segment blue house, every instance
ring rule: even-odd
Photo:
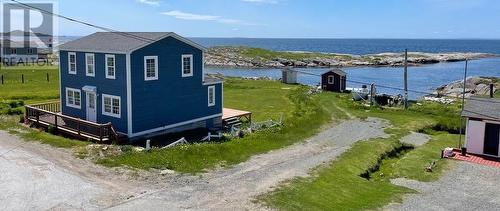
[[[203,58],[206,49],[200,45],[171,32],[137,32],[127,33],[99,32],[64,44],[59,47],[60,60],[61,114],[103,124],[110,122],[118,132],[132,138],[143,137],[152,134],[174,132],[198,128],[217,129],[221,127],[223,105],[223,80],[209,75],[205,75]]]

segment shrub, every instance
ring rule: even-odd
[[[11,115],[19,115],[23,114],[23,110],[22,107],[19,107],[15,108],[8,108],[6,114]]]
[[[54,126],[50,125],[49,125],[47,129],[47,132],[51,134],[56,134],[56,128]]]
[[[129,145],[122,145],[124,146],[120,146],[121,151],[125,153],[132,152],[133,150],[133,146]]]

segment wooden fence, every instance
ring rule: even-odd
[[[64,133],[78,137],[78,138],[91,140],[97,142],[103,142],[107,143],[117,141],[118,139],[118,135],[111,123],[101,124],[96,123],[60,114],[60,102],[52,102],[43,104],[29,105],[24,106],[26,109],[25,120],[43,127],[52,127],[56,130]]]

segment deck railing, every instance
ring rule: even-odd
[[[96,123],[60,114],[60,102],[52,102],[43,104],[29,105],[25,106],[26,110],[25,119],[40,126],[50,127],[50,126],[59,131],[82,138],[100,142],[110,142],[118,140],[118,135],[111,123],[101,124]]]

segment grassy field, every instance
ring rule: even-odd
[[[456,136],[441,132],[435,132],[431,135],[433,140],[424,145],[397,158],[391,159],[384,159],[404,146],[398,140],[409,132],[424,129],[429,131],[446,121],[453,122],[458,112],[457,106],[446,107],[431,103],[425,103],[420,106],[415,105],[408,111],[397,109],[384,109],[378,108],[368,109],[348,101],[349,96],[340,95],[335,103],[352,114],[362,118],[369,116],[378,117],[390,120],[393,126],[385,131],[392,136],[388,138],[362,141],[357,143],[337,160],[312,172],[312,176],[307,178],[298,178],[283,184],[273,192],[260,196],[259,200],[268,206],[282,210],[352,210],[377,209],[390,202],[400,201],[403,193],[414,192],[409,189],[393,185],[387,180],[391,178],[404,177],[426,181],[437,179],[451,165],[450,161],[440,159],[440,149],[451,146],[456,146]],[[360,176],[370,170],[376,170],[380,165],[380,170],[374,174],[384,173],[384,178],[374,176],[369,180]],[[424,171],[425,166],[436,160],[436,167],[433,173],[428,173]],[[446,129],[455,128],[454,124],[448,123],[439,127]]]
[[[333,115],[337,119],[346,118],[344,114],[331,105],[335,99],[330,94],[323,94],[311,96],[306,94],[307,87],[284,85],[276,81],[255,81],[236,79],[232,78],[227,80],[224,93],[225,107],[250,110],[256,114],[257,121],[272,117],[277,118],[280,112],[284,114],[285,118],[283,127],[253,134],[242,138],[220,143],[206,143],[180,146],[167,149],[156,149],[146,153],[142,152],[131,152],[117,156],[102,159],[97,162],[107,166],[117,166],[124,165],[142,169],[156,168],[161,169],[169,169],[189,173],[195,173],[221,165],[232,165],[245,161],[253,155],[267,152],[271,150],[281,148],[302,141],[316,133],[322,125],[330,121]]]
[[[0,84],[0,100],[23,100],[28,103],[48,101],[60,98],[59,97],[59,85],[58,66],[35,66],[3,67],[0,67],[0,75],[3,75],[4,79],[4,85]],[[49,75],[49,82],[47,82],[46,77],[47,72]],[[22,83],[22,75],[24,74],[25,83]]]

